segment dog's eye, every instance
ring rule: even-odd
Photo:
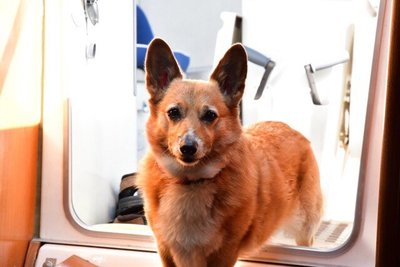
[[[172,121],[176,121],[180,119],[181,119],[182,116],[180,111],[179,108],[175,107],[172,108],[167,111],[168,116]]]
[[[216,112],[211,110],[207,110],[201,118],[204,122],[209,122],[209,123],[214,121],[218,116]]]

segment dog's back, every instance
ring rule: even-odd
[[[313,242],[313,237],[318,226],[322,215],[323,203],[320,187],[318,167],[309,142],[303,135],[281,122],[260,122],[245,130],[245,135],[251,146],[252,156],[259,167],[260,184],[258,190],[259,194],[255,221],[264,223],[254,225],[253,232],[254,239],[250,243],[251,247],[270,236],[278,227],[282,227],[282,222],[289,220],[291,226],[286,229],[294,236],[298,245],[311,246]],[[271,221],[267,219],[269,217],[275,218]]]

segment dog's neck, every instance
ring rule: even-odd
[[[156,159],[158,165],[164,172],[177,179],[177,184],[187,185],[196,184],[200,184],[207,181],[213,180],[217,175],[226,165],[224,162],[217,160],[211,161],[206,164],[198,164],[195,166],[185,167],[180,164],[172,157],[168,155],[164,155]]]
[[[177,178],[176,183],[176,184],[188,186],[189,185],[193,185],[202,184],[209,181],[214,181],[214,178],[200,178],[193,180],[191,180],[186,177],[182,178]]]

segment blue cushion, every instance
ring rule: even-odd
[[[149,44],[154,37],[150,24],[143,10],[137,5],[136,5],[137,27],[137,43],[144,44]]]
[[[136,53],[137,59],[137,68],[144,70],[144,66],[145,58],[147,50],[147,46],[151,41],[154,37],[150,24],[143,10],[136,4],[137,28],[137,49]],[[173,52],[183,72],[186,72],[190,62],[190,57],[181,52]]]
[[[190,57],[186,55],[181,52],[174,51],[175,58],[176,58],[180,66],[182,71],[185,72],[187,71],[190,61]]]

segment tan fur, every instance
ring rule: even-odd
[[[178,66],[167,44],[157,38],[151,43],[146,60],[146,71],[147,87],[151,96],[150,102],[151,114],[146,128],[151,149],[142,161],[137,179],[144,196],[146,216],[157,240],[160,255],[165,266],[233,266],[241,252],[257,249],[279,228],[289,221],[295,221],[293,227],[297,245],[311,246],[314,234],[321,218],[322,204],[318,167],[308,140],[285,124],[278,122],[263,122],[242,130],[239,119],[239,102],[243,93],[247,67],[246,53],[241,45],[233,45],[221,60],[208,81],[195,81],[183,79]],[[197,150],[190,162],[184,159],[181,147],[189,142],[195,142]],[[175,107],[179,109],[179,119],[175,120],[168,112]],[[210,110],[218,116],[213,120],[207,118],[204,114]]]

